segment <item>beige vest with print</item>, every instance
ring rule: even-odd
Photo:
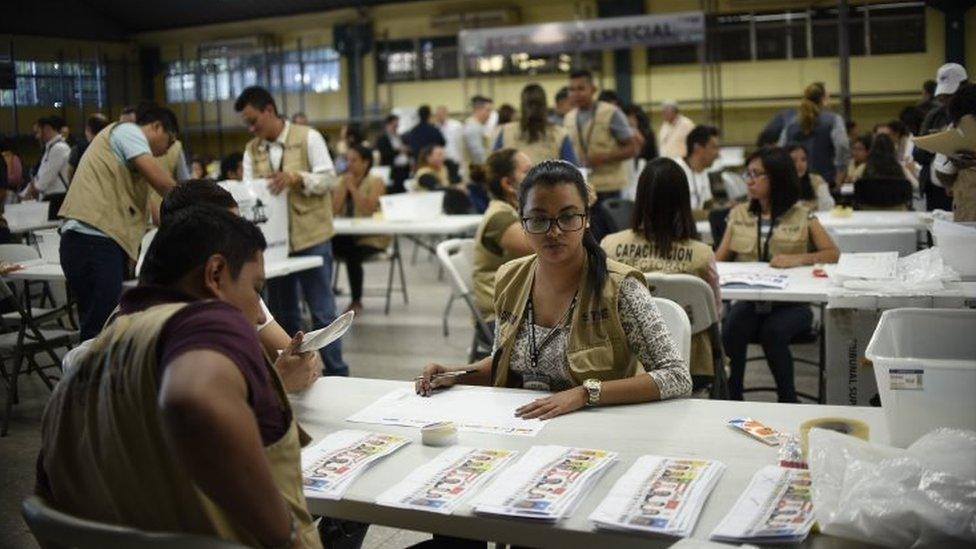
[[[644,273],[656,272],[670,274],[679,273],[695,275],[705,280],[708,269],[715,256],[711,247],[699,241],[689,240],[672,244],[672,248],[667,257],[662,257],[657,252],[654,245],[632,230],[628,229],[607,236],[601,241],[601,246],[610,258],[635,268]],[[714,372],[711,343],[706,330],[692,335],[691,342],[690,369],[693,375],[712,376]]]
[[[485,229],[494,216],[508,211],[518,217],[518,213],[513,206],[503,200],[491,199],[475,235],[473,253],[473,288],[476,304],[483,318],[487,321],[495,320],[494,301],[495,278],[497,270],[507,262],[519,257],[518,255],[505,250],[502,255],[497,255],[482,244]],[[499,247],[501,247],[500,242],[495,242]]]
[[[63,204],[58,214],[61,218],[74,219],[94,227],[114,240],[126,253],[133,262],[138,258],[139,247],[147,225],[148,186],[144,180],[137,179],[135,171],[126,164],[121,162],[112,150],[109,136],[118,123],[112,123],[97,134],[88,147],[74,175]]]
[[[611,120],[616,109],[612,104],[597,101],[595,114],[585,126],[580,129],[577,124],[578,107],[572,110],[564,117],[564,126],[570,136],[578,160],[581,166],[586,164],[588,153],[609,153],[617,150],[621,147],[611,133]],[[619,190],[625,187],[628,182],[624,161],[606,163],[598,167],[591,168],[587,181],[599,192],[607,192]]]
[[[548,125],[544,136],[540,139],[531,143],[523,136],[518,122],[509,122],[502,126],[501,130],[502,142],[502,148],[513,148],[527,155],[533,166],[545,160],[560,160],[560,151],[563,141],[567,135],[567,131],[564,127]]]
[[[950,187],[952,192],[953,206],[953,218],[955,222],[976,222],[976,168],[967,168],[959,171]]]
[[[157,164],[163,172],[173,177],[175,181],[179,182],[176,176],[176,167],[179,161],[179,157],[183,154],[183,150],[182,143],[178,140],[168,149],[166,154],[160,157],[153,157]],[[148,210],[158,212],[162,202],[162,198],[157,191],[150,186],[144,179],[141,174],[137,174],[137,180],[146,184],[149,190],[148,203]]]
[[[369,246],[377,249],[384,250],[388,248],[392,241],[392,237],[388,235],[368,235],[354,238],[357,244],[363,246]],[[377,177],[367,175],[359,184],[359,189],[368,195],[370,195],[378,190],[385,193],[385,185],[383,181]],[[360,218],[372,218],[372,213],[368,214],[362,211],[354,201],[353,217]],[[346,200],[351,201],[352,197],[347,195]]]
[[[450,183],[448,173],[446,167],[436,170],[433,167],[425,166],[416,171],[414,178],[418,185],[418,190],[424,192],[431,190],[419,186],[419,182],[422,175],[430,175],[436,178],[439,183],[439,189],[443,189],[449,187]]]
[[[812,251],[812,243],[809,231],[809,211],[797,203],[776,221],[769,245],[769,259],[780,254],[802,254]],[[751,262],[760,261],[760,252],[757,237],[758,217],[749,212],[749,204],[745,203],[734,207],[729,214],[727,231],[731,231],[730,250],[735,253],[734,262]],[[764,230],[763,238],[767,237]]]
[[[596,298],[586,290],[588,284],[585,263],[576,306],[571,317],[567,348],[567,356],[571,377],[578,386],[590,378],[606,381],[632,377],[638,372],[639,364],[637,357],[632,354],[619,317],[618,306],[619,287],[626,278],[633,278],[644,284],[644,278],[640,271],[609,259],[607,280],[601,293]],[[518,330],[523,321],[535,274],[537,258],[533,255],[506,263],[496,273],[495,304],[498,339],[498,349],[493,359],[492,378],[494,386],[517,386],[516,381],[509,377],[510,359]]]
[[[330,193],[319,195],[306,195],[302,190],[290,189],[288,193],[289,217],[289,235],[291,251],[300,251],[329,240],[334,234],[331,198]],[[307,139],[309,127],[291,123],[284,147],[281,164],[281,172],[311,172],[308,158]],[[262,140],[254,137],[246,146],[253,168],[254,178],[267,178],[272,176],[274,172],[268,151],[261,147]]]
[[[218,537],[255,546],[260,545],[243,524],[237,524],[195,484],[172,454],[163,434],[158,405],[157,353],[158,337],[166,321],[187,304],[181,302],[155,306],[137,313],[117,316],[94,341],[88,354],[56,387],[42,418],[43,467],[47,473],[56,508],[75,516],[152,531],[171,531]],[[300,456],[303,433],[293,419],[285,436],[264,448],[273,480],[299,525],[301,538],[308,547],[322,547],[303,495]],[[273,366],[265,362],[283,405],[290,406]]]

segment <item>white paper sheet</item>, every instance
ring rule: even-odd
[[[617,458],[617,453],[602,450],[566,447],[562,446],[534,446],[514,464],[503,471],[472,502],[475,512],[553,521],[559,520],[570,515],[581,498]]]
[[[896,278],[897,274],[898,252],[879,252],[875,253],[841,253],[838,264],[834,272],[835,276],[841,279],[869,279],[876,280]]]
[[[304,493],[308,497],[321,497],[329,499],[340,499],[354,479],[364,472],[371,463],[394,452],[409,442],[406,438],[388,434],[356,430],[342,430],[329,435],[314,445],[302,450],[302,469]]]
[[[514,458],[517,452],[503,449],[476,448],[457,446],[444,451],[433,460],[411,472],[406,478],[377,497],[377,502],[389,506],[421,510],[444,514],[451,514],[467,499],[471,497],[479,488]]]
[[[642,531],[684,537],[691,534],[705,502],[725,468],[725,464],[715,461],[664,457],[647,455],[638,458],[634,464],[617,482],[607,496],[589,518],[600,528],[630,531]]]
[[[766,466],[758,471],[736,503],[711,534],[712,540],[729,542],[750,541],[764,543],[790,543],[799,542],[806,538],[814,522],[813,508],[811,496],[809,471],[771,466]]]
[[[303,341],[299,348],[299,352],[307,352],[323,348],[342,337],[348,330],[351,326],[355,315],[354,311],[351,310],[337,317],[332,323],[325,327],[305,334]]]
[[[438,391],[429,397],[421,397],[408,388],[393,391],[346,419],[351,422],[418,427],[441,421],[450,421],[455,423],[460,431],[523,436],[536,436],[546,423],[536,419],[527,420],[516,417],[514,413],[517,408],[549,394],[530,391],[509,392],[489,391],[472,387],[456,386],[449,389]]]
[[[785,274],[754,272],[738,272],[720,276],[720,283],[722,287],[757,287],[779,289],[785,289],[789,283],[789,275]]]

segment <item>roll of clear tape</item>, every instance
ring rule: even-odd
[[[457,443],[458,437],[458,431],[456,426],[452,421],[432,423],[421,428],[422,440],[422,444],[428,446],[448,446]]]
[[[818,428],[830,430],[851,436],[863,440],[868,441],[870,432],[869,426],[862,421],[856,419],[836,417],[825,417],[808,420],[800,424],[800,430],[801,447],[804,458],[808,457],[808,434],[811,429]]]

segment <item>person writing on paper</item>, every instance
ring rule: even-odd
[[[333,193],[333,214],[338,217],[371,217],[380,208],[380,198],[387,190],[382,179],[369,175],[373,160],[372,150],[360,144],[352,144],[346,153],[347,167],[340,180],[340,184]],[[363,277],[364,279],[363,261],[369,257],[382,252],[388,248],[391,242],[391,237],[387,235],[372,235],[364,236],[338,235],[333,238],[333,246],[336,256],[345,261],[351,290],[351,302],[346,311],[353,310],[357,315],[362,312]]]
[[[192,205],[165,222],[151,245],[137,287],[124,294],[118,313],[95,340],[82,364],[59,381],[43,414],[35,491],[54,508],[76,517],[152,531],[168,531],[215,537],[261,547],[322,547],[306,505],[300,473],[301,432],[276,374],[264,359],[254,326],[263,320],[259,296],[265,282],[263,261],[264,237],[256,226],[224,209]]]
[[[787,147],[787,151],[792,159],[798,176],[799,188],[799,203],[810,211],[830,211],[836,203],[830,193],[829,184],[819,175],[809,171],[808,155],[805,146],[801,144],[793,144]]]
[[[535,254],[506,263],[496,273],[495,296],[496,325],[493,355],[469,366],[456,367],[428,364],[416,384],[417,393],[429,396],[434,388],[451,385],[456,379],[436,376],[459,370],[474,372],[460,379],[467,383],[550,391],[554,393],[515,410],[518,417],[548,419],[588,406],[644,402],[688,396],[692,383],[687,365],[682,360],[638,270],[608,259],[587,227],[594,197],[576,166],[564,161],[548,160],[530,169],[519,189],[519,211],[523,229]]]
[[[820,263],[835,263],[839,257],[839,250],[819,221],[798,203],[798,184],[795,166],[788,153],[781,147],[765,147],[748,156],[746,178],[749,202],[735,207],[730,212],[726,231],[716,254],[717,261],[768,262],[771,267],[783,268]],[[725,313],[723,324],[723,344],[731,362],[729,386],[731,398],[743,400],[743,382],[747,345],[758,337],[775,380],[779,401],[784,402],[797,402],[789,343],[796,335],[809,330],[812,322],[812,313],[808,305],[792,303],[761,303],[741,301],[734,303]]]
[[[649,162],[640,175],[636,194],[635,209],[631,228],[607,236],[600,243],[609,258],[635,268],[642,272],[679,273],[691,274],[703,279],[713,289],[717,312],[721,310],[719,279],[714,254],[710,246],[699,241],[693,213],[686,171],[674,160],[662,157]],[[711,345],[707,332],[692,335],[690,367],[694,391],[709,386],[714,376]]]
[[[533,249],[526,234],[521,227],[518,210],[518,188],[530,167],[530,159],[523,153],[509,148],[497,151],[489,156],[484,166],[472,165],[472,172],[476,179],[485,179],[492,198],[476,232],[473,253],[473,282],[476,305],[485,322],[494,323],[494,291],[496,271],[508,261],[533,253]]]

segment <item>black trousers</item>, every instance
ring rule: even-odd
[[[112,238],[89,235],[73,231],[65,231],[62,235],[60,245],[60,259],[68,287],[77,301],[80,321],[80,337],[82,341],[92,338],[100,332],[106,320],[119,302],[123,282],[128,270],[128,255]]]
[[[333,252],[335,256],[340,258],[345,262],[353,301],[357,302],[361,301],[363,290],[364,271],[363,266],[364,259],[384,251],[373,247],[356,244],[356,236],[346,235],[337,235],[332,238]]]

